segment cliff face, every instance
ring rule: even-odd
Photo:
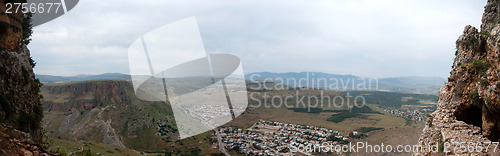
[[[441,151],[445,148],[452,150],[443,154],[465,154],[470,152],[463,152],[459,150],[453,151],[455,147],[452,142],[461,142],[472,143],[492,141],[500,141],[500,69],[500,0],[488,0],[482,20],[481,31],[471,26],[466,26],[463,33],[456,42],[456,56],[448,82],[440,91],[439,95],[438,108],[429,118],[429,119],[418,142],[425,147],[429,145],[439,145]],[[421,152],[423,155],[443,153]],[[484,150],[475,154],[486,154]],[[449,147],[445,146],[445,142],[451,143]],[[491,146],[489,152],[493,150]]]
[[[31,62],[30,53],[26,46],[22,46],[19,50],[15,51],[3,50],[5,51],[0,51],[0,105],[1,103],[0,112],[0,121],[7,126],[9,126],[29,134],[31,139],[36,142],[41,142],[41,127],[40,123],[43,116],[43,112],[39,94],[40,84],[35,78],[32,68],[34,66]]]
[[[0,155],[40,155],[51,154],[42,147],[42,131],[41,122],[43,115],[43,111],[40,99],[39,92],[41,84],[35,77],[33,70],[35,64],[30,56],[30,52],[23,43],[21,22],[23,18],[22,13],[5,13],[6,0],[0,0],[0,12],[3,12],[0,16]],[[23,0],[10,0],[9,3],[18,2],[26,2]]]
[[[171,125],[168,127],[175,127],[175,123],[171,109],[169,104],[162,102],[151,102],[139,100],[135,95],[132,84],[128,81],[120,80],[94,80],[78,82],[48,84],[41,88],[41,92],[44,97],[43,102],[45,113],[45,117],[43,121],[43,125],[49,137],[66,140],[100,142],[110,145],[121,147],[125,147],[140,150],[155,150],[162,149],[167,146],[165,140],[175,140],[177,135],[175,128],[163,128],[159,125]]]

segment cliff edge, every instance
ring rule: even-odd
[[[494,144],[490,146],[487,152],[485,142],[496,142],[500,141],[500,67],[500,0],[488,0],[482,19],[481,30],[469,25],[465,27],[463,34],[456,40],[456,56],[448,79],[448,83],[440,89],[438,107],[436,111],[430,115],[422,134],[419,140],[419,144],[423,146],[424,150],[415,154],[417,155],[468,155],[472,154],[477,155],[498,155],[500,151],[497,146],[496,152],[493,152]],[[433,151],[425,150],[429,146],[433,146],[437,147],[437,151]],[[454,142],[465,142],[461,146]],[[483,147],[481,151],[479,146]]]
[[[6,3],[27,2],[24,0],[0,0],[0,95],[0,155],[49,155],[51,154],[42,147],[42,128],[41,123],[43,116],[43,108],[40,99],[43,98],[39,95],[41,84],[33,72],[33,68],[35,63],[30,56],[30,52],[26,46],[29,42],[29,37],[31,33],[30,16],[26,16],[20,13],[6,13]],[[27,35],[23,37],[23,30]]]

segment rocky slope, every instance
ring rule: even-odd
[[[107,80],[105,81],[89,81],[47,85],[41,89],[44,96],[44,106],[46,117],[43,123],[48,132],[48,136],[69,140],[78,140],[99,142],[120,147],[127,145],[134,148],[149,149],[152,147],[137,147],[127,142],[131,140],[145,142],[136,136],[144,133],[149,130],[154,130],[155,126],[152,120],[164,121],[172,114],[168,108],[165,103],[150,103],[139,100],[135,97],[130,83],[126,81],[117,81]],[[151,104],[164,109],[156,110],[156,114],[152,115],[144,109]],[[172,124],[175,122],[171,121],[168,123]]]
[[[438,145],[439,152],[433,152],[425,151],[417,153],[419,155],[436,155],[440,154],[453,155],[468,155],[472,153],[475,155],[488,155],[486,154],[498,155],[500,150],[493,154],[493,146],[487,151],[474,149],[461,150],[459,146],[453,145],[453,142],[462,142],[471,143],[475,145],[479,142],[500,141],[500,66],[500,0],[488,0],[482,20],[481,31],[471,26],[466,26],[463,33],[456,42],[456,56],[448,82],[440,91],[437,111],[431,114],[420,138],[419,143],[425,147],[429,145]],[[456,146],[458,150],[454,150]]]
[[[205,134],[181,141],[178,140],[178,135],[170,104],[163,102],[151,102],[138,99],[135,95],[131,82],[123,80],[93,80],[91,81],[47,84],[42,87],[41,92],[43,96],[44,114],[43,126],[50,138],[81,142],[93,142],[128,148],[140,151],[153,151],[181,153],[195,150],[210,153],[214,152],[210,147],[210,143],[207,137],[211,137],[210,133]]]

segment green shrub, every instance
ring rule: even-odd
[[[479,46],[479,40],[476,36],[472,36],[468,41],[466,47],[467,50],[471,50]]]
[[[480,98],[478,93],[477,90],[473,90],[475,91],[471,91],[468,95],[468,99],[473,100],[471,101],[479,100],[479,98]]]
[[[30,55],[29,62],[32,68],[34,68],[36,65],[36,63]]]
[[[33,26],[31,22],[32,22],[32,18],[31,20],[33,14],[31,12],[27,12],[29,13],[23,14],[22,25],[22,40],[25,45],[27,45],[32,41],[31,36],[33,32]]]
[[[91,150],[90,148],[87,148],[83,150],[82,153],[83,156],[94,156],[95,155]]]
[[[459,66],[463,69],[466,69],[468,67],[464,64],[462,64]]]
[[[424,115],[429,118],[432,117],[430,113],[425,113]]]
[[[31,124],[34,119],[33,115],[25,112],[21,112],[17,120],[18,129],[24,132],[29,132],[32,126],[32,124]]]
[[[491,32],[484,30],[479,33],[488,37],[491,37],[490,33]]]
[[[475,72],[483,76],[486,76],[486,71],[490,68],[490,64],[486,63],[483,63],[484,60],[482,59],[478,60],[474,60],[472,63],[472,67]]]
[[[67,156],[68,155],[67,152],[66,152],[62,149],[59,147],[54,148],[56,149],[51,149],[51,151],[52,153],[57,154],[61,156]]]
[[[42,128],[41,127],[41,121],[43,117],[43,109],[41,105],[37,105],[33,107],[33,114],[31,113],[21,112],[18,118],[17,119],[17,123],[19,130],[23,131],[24,132],[29,132],[29,130]]]
[[[486,79],[480,79],[480,85],[485,86],[489,85],[488,84],[488,80]]]

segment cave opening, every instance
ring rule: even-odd
[[[464,121],[465,123],[480,127],[482,131],[482,122],[483,124],[482,117],[482,109],[477,106],[473,105],[469,105],[468,107],[461,109],[458,110],[455,114],[455,115],[458,121],[459,120]]]

